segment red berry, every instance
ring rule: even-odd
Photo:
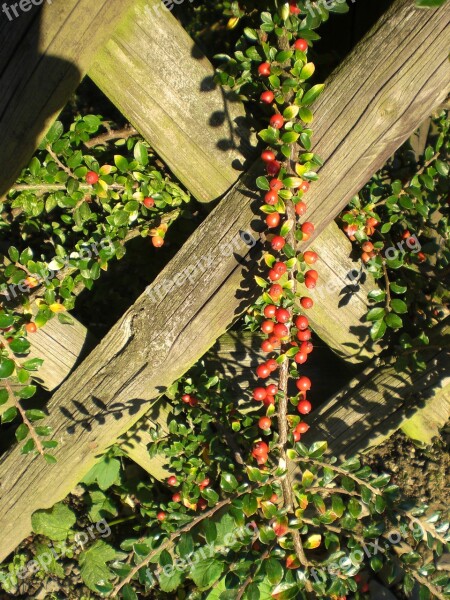
[[[264,340],[261,345],[261,350],[264,352],[269,353],[274,351],[274,347],[272,343],[267,339],[268,340]]]
[[[283,293],[283,289],[281,285],[277,284],[273,284],[269,289],[268,293],[274,302],[275,301],[279,300]]]
[[[280,276],[286,273],[287,269],[286,265],[282,262],[276,262],[273,267],[273,270],[279,274]]]
[[[303,257],[306,264],[311,265],[317,262],[318,258],[318,256],[315,252],[311,251],[307,251],[303,253]]]
[[[263,103],[267,104],[271,104],[274,100],[274,96],[273,92],[269,91],[265,91],[261,94],[260,99]]]
[[[162,237],[157,235],[158,236],[154,236],[151,238],[153,246],[157,248],[162,247],[164,244],[164,240]]]
[[[294,430],[293,433],[294,440],[295,442],[299,442],[301,438],[301,433],[296,430]]]
[[[307,330],[299,331],[297,333],[297,337],[300,342],[309,341],[311,337],[311,330],[309,329],[305,329]]]
[[[297,353],[294,358],[295,362],[299,364],[304,364],[307,360],[308,357],[306,353],[300,351],[300,352]]]
[[[265,307],[263,312],[265,317],[269,319],[275,317],[277,309],[278,308],[274,305],[268,305]]]
[[[204,498],[200,498],[198,501],[197,505],[198,509],[203,510],[207,507],[208,503],[207,502]]]
[[[295,206],[295,211],[298,216],[302,216],[306,213],[307,207],[305,203],[303,202],[298,202]]]
[[[277,251],[281,250],[284,246],[286,242],[286,240],[281,236],[275,236],[272,240],[271,245],[273,249]]]
[[[269,176],[276,176],[279,172],[281,168],[281,162],[275,160],[266,164],[266,170]]]
[[[304,193],[308,192],[309,188],[310,188],[310,184],[307,182],[305,181],[304,180],[300,186],[300,191],[301,189]]]
[[[258,377],[263,379],[268,378],[271,372],[269,368],[266,364],[262,364],[264,365],[259,365],[256,370],[256,373]]]
[[[307,377],[305,376],[301,376],[296,382],[297,389],[300,391],[309,391],[311,388],[311,380]]]
[[[294,44],[294,46],[295,50],[299,50],[303,52],[307,51],[308,45],[307,41],[301,38],[298,38]]]
[[[308,309],[312,308],[313,304],[314,304],[313,300],[309,297],[303,297],[300,299],[300,303],[303,309]]]
[[[277,227],[280,223],[281,218],[279,213],[278,212],[274,212],[267,215],[265,221],[266,219],[266,223],[269,228],[273,228]]]
[[[280,308],[276,310],[275,317],[278,323],[287,323],[290,319],[290,314],[288,310],[283,308]]]
[[[304,282],[306,287],[309,289],[314,289],[316,286],[316,280],[310,277],[306,277]]]
[[[97,183],[99,180],[99,176],[96,172],[92,171],[88,171],[88,172],[86,175],[86,181],[89,185],[93,185]]]
[[[257,400],[258,401],[262,401],[266,398],[267,394],[267,393],[266,389],[262,387],[258,387],[253,390],[253,399]]]
[[[258,67],[258,73],[262,76],[269,76],[271,71],[270,66],[271,65],[267,62],[262,62]]]
[[[267,368],[271,371],[269,372],[273,372],[278,368],[278,364],[276,360],[274,359],[269,359],[266,363]]]
[[[261,155],[261,159],[265,162],[273,162],[275,159],[275,155],[273,151],[269,150],[264,150]]]
[[[284,119],[282,115],[280,114],[274,114],[270,119],[270,124],[273,128],[277,129],[281,129],[283,127],[284,123]]]
[[[306,422],[302,421],[296,426],[295,430],[299,432],[301,434],[306,433],[309,429],[310,428],[308,424]]]
[[[280,347],[281,346],[281,342],[280,341],[277,337],[273,335],[274,336],[269,337],[269,341],[275,349]]]
[[[315,270],[311,269],[305,272],[305,277],[309,277],[317,281],[319,276],[318,272]]]
[[[312,352],[314,348],[312,343],[309,341],[303,341],[300,347],[300,352],[304,352],[304,353],[308,354]]]
[[[306,316],[301,315],[296,318],[295,323],[296,327],[300,330],[302,331],[307,329],[309,325],[309,322]]]
[[[254,457],[259,456],[267,455],[269,450],[269,448],[267,444],[263,441],[258,441],[253,447],[252,453]]]
[[[173,486],[177,485],[177,478],[174,476],[170,476],[167,480],[167,484],[171,486]]]
[[[367,220],[366,224],[370,227],[374,227],[378,225],[380,223],[373,217],[369,217]]]
[[[294,4],[290,4],[289,7],[290,14],[294,14],[296,15],[300,13],[301,11],[301,10],[298,6]]]
[[[155,201],[153,198],[149,197],[145,197],[143,203],[146,208],[150,208],[154,206],[155,205]]]
[[[263,401],[264,406],[267,407],[275,404],[275,400],[273,396],[268,394],[264,400]]]
[[[271,281],[277,281],[281,278],[281,274],[274,270],[275,269],[270,269],[268,276]]]
[[[175,502],[179,503],[181,500],[181,496],[180,492],[175,492],[172,497],[172,501]]]
[[[278,195],[276,191],[270,190],[265,195],[264,200],[268,205],[273,206],[278,203]],[[275,214],[277,213],[273,213],[271,214]]]
[[[302,232],[311,235],[314,231],[315,227],[314,227],[313,223],[309,222],[306,222],[302,224],[301,229]]]
[[[277,191],[281,190],[283,188],[283,184],[282,181],[276,178],[273,178],[269,183],[270,189]]]
[[[271,426],[272,423],[269,417],[264,416],[259,419],[258,424],[259,427],[264,430],[269,430]]]
[[[363,593],[365,593],[369,592],[370,587],[368,583],[367,582],[361,585],[360,591]]]
[[[35,323],[31,322],[25,325],[25,328],[28,333],[34,333],[37,331],[37,327]]]
[[[311,410],[312,406],[311,403],[307,400],[301,400],[298,405],[297,409],[300,414],[309,414]]]
[[[195,398],[191,397],[190,402],[189,400],[189,404],[192,408],[193,407],[197,406],[198,402],[199,401]]]
[[[275,384],[271,384],[267,386],[266,389],[267,394],[274,396],[275,396],[278,391],[278,389],[276,385]]]
[[[164,521],[166,518],[166,513],[162,511],[157,513],[157,518],[159,521]]]
[[[198,487],[202,490],[206,488],[210,485],[210,480],[209,478],[205,478],[202,482],[200,482]]]
[[[188,394],[184,394],[181,398],[184,403],[189,404],[191,401],[191,396]]]
[[[278,497],[277,494],[273,493],[271,497],[270,498],[270,502],[275,503],[278,501]]]
[[[373,242],[367,241],[363,243],[362,248],[363,251],[369,253],[373,251],[374,247],[372,243]]]
[[[289,334],[289,331],[285,324],[279,323],[277,323],[274,327],[273,333],[277,338],[282,339],[286,338]]]
[[[273,321],[269,320],[264,320],[261,325],[261,329],[265,334],[269,334],[273,332],[274,327],[275,323]]]

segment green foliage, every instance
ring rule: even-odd
[[[28,400],[35,394],[36,388],[31,383],[43,361],[38,358],[29,360],[31,327],[41,328],[51,319],[56,318],[68,326],[74,322],[67,312],[73,309],[77,296],[84,288],[91,289],[112,260],[122,258],[125,253],[125,242],[135,236],[165,236],[168,228],[190,201],[190,196],[156,164],[156,157],[146,143],[136,135],[131,135],[126,131],[109,135],[114,142],[105,139],[101,130],[106,125],[98,115],[77,116],[66,132],[61,122],[55,122],[40,145],[38,150],[0,206],[3,218],[0,222],[0,231],[8,240],[8,249],[0,257],[0,291],[3,301],[0,311],[0,379],[6,380],[0,396],[0,405],[15,397],[15,405],[2,414],[2,423],[9,423],[23,416],[17,404],[21,400]],[[55,461],[45,450],[54,448],[54,442],[39,439],[53,434],[50,428],[33,428],[34,419],[26,410],[24,424],[16,432],[18,442],[26,441],[22,452],[41,452],[50,463]],[[99,177],[95,184],[87,183],[86,176],[90,170]],[[153,206],[144,206],[144,198],[153,198]],[[25,386],[17,391],[17,383]]]
[[[366,315],[366,320],[374,323],[369,334],[375,342],[387,337],[386,343],[395,344],[400,357],[395,366],[400,370],[408,366],[417,369],[421,367],[421,356],[413,351],[429,344],[428,337],[430,329],[448,315],[448,304],[450,296],[448,273],[450,266],[450,218],[448,199],[450,191],[449,178],[450,121],[445,110],[435,117],[431,123],[429,139],[423,155],[412,161],[409,144],[405,144],[382,170],[376,174],[352,202],[342,217],[344,229],[355,244],[373,243],[373,250],[365,267],[380,285],[380,289],[375,289],[369,293],[369,300],[375,304]],[[375,219],[377,223],[371,226],[370,219]]]

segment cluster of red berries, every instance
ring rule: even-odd
[[[193,407],[197,406],[198,402],[198,399],[189,394],[185,394],[183,395],[182,395],[181,399],[184,403],[189,405],[189,406]]]
[[[263,340],[261,348],[264,353],[284,352],[292,346],[299,346],[294,358],[295,363],[300,365],[305,363],[313,349],[308,318],[302,315],[295,317],[288,301],[284,302],[285,297],[283,283],[287,278],[288,265],[280,258],[272,264],[267,275],[271,285],[267,291],[272,303],[266,303],[262,310],[261,330],[267,337]],[[282,216],[284,209],[277,210],[280,192],[285,187],[281,174],[282,164],[273,149],[267,149],[262,152],[261,157],[269,177],[269,190],[265,192],[263,212],[267,213],[265,219],[268,229],[275,229],[282,225]],[[308,414],[312,407],[306,395],[311,388],[311,381],[303,375],[295,383],[299,392],[297,410],[302,415]],[[268,385],[256,387],[253,391],[254,400],[262,403],[266,409],[275,404],[278,387],[272,383]],[[308,209],[302,198],[310,188],[309,182],[301,181],[298,194],[293,200],[296,217],[303,217]],[[275,357],[270,357],[256,368],[258,378],[265,380],[277,371],[279,364]],[[269,445],[263,441],[259,441],[253,446],[252,455],[261,466],[268,461]],[[286,244],[286,237],[282,235],[282,231],[269,236],[272,251],[281,252]],[[318,273],[312,268],[308,268],[304,274],[304,286],[309,290],[316,288]],[[269,119],[269,126],[278,131],[285,126],[285,120],[274,104],[275,112]],[[307,241],[314,232],[314,224],[307,220],[300,227],[302,241]],[[299,441],[302,435],[308,431],[309,427],[304,421],[300,421],[293,430],[294,441]],[[302,254],[306,267],[312,267],[319,258],[314,251],[307,251]],[[268,89],[262,92],[260,98],[261,102],[271,106],[275,100],[274,92]],[[272,422],[269,416],[261,416],[258,422],[259,428],[265,432],[270,432]],[[258,72],[261,77],[269,77],[271,73],[271,64],[263,61],[258,68]],[[303,39],[297,39],[292,47],[297,51],[306,52],[309,44]],[[313,306],[313,299],[305,295],[299,299],[302,309],[307,310]],[[293,3],[290,8],[291,15],[301,11]]]
[[[178,480],[176,476],[173,475],[168,478],[166,482],[168,486],[173,487],[178,486]],[[198,487],[201,491],[210,486],[210,479],[205,477],[198,485]],[[207,501],[203,498],[199,498],[196,505],[197,509],[201,510],[205,510],[207,506]],[[175,491],[172,496],[172,501],[179,504],[182,500],[182,496],[180,491]],[[157,519],[161,521],[166,520],[167,514],[163,511],[157,512]]]

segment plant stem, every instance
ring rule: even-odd
[[[51,145],[47,145],[46,149],[47,151],[59,167],[69,175],[69,177],[74,178],[72,179],[77,179],[75,175],[70,168],[63,164],[58,157],[51,147]]]
[[[19,400],[15,396],[14,392],[11,386],[7,380],[4,380],[4,384],[9,394],[13,401],[15,406],[21,415],[22,419],[24,423],[29,429],[30,435],[34,442],[36,447],[37,451],[43,456],[45,452],[41,442],[32,424],[28,418],[25,411],[21,405]]]
[[[106,145],[110,141],[117,139],[127,139],[132,136],[139,135],[139,132],[135,128],[131,127],[127,127],[119,130],[111,130],[103,134],[101,134],[96,137],[84,142],[84,146],[89,149],[97,145]]]

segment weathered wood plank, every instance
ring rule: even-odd
[[[127,430],[148,410],[150,401],[157,397],[204,353],[246,307],[254,294],[253,276],[256,270],[257,248],[251,254],[239,241],[234,253],[229,244],[241,230],[255,233],[249,225],[255,221],[251,207],[255,194],[251,191],[255,177],[261,171],[258,164],[250,170],[193,234],[178,254],[89,356],[54,395],[49,405],[50,419],[61,445],[56,453],[59,463],[55,466],[45,465],[40,457],[22,457],[18,448],[11,450],[4,458],[0,467],[0,528],[3,533],[0,560],[4,558],[30,530],[30,516],[34,510],[52,505],[68,493],[96,461],[96,456]],[[356,49],[357,62],[364,66],[368,52],[369,77],[360,78],[357,94],[358,108],[343,114],[339,108],[347,102],[351,75],[342,69],[330,85],[328,97],[340,116],[337,125],[326,107],[329,130],[320,124],[315,148],[326,161],[328,183],[314,191],[315,206],[313,210],[318,233],[333,219],[337,212],[420,122],[442,96],[441,88],[435,86],[437,76],[448,83],[448,69],[446,65],[446,31],[449,9],[445,6],[433,12],[418,11],[406,0],[398,0],[384,21],[382,35],[389,51],[380,62],[380,47],[375,35],[369,34],[365,45]],[[379,118],[379,96],[388,90],[391,96],[403,98],[396,112],[386,111],[383,120]],[[376,124],[378,163],[372,154],[368,160],[367,140],[372,141],[375,135],[370,118],[371,113]],[[342,173],[350,173],[354,176],[345,191],[342,180],[338,190],[332,184],[334,178],[341,180]],[[189,284],[180,274],[186,275],[186,264],[191,269]],[[383,86],[381,91],[373,87],[372,80]],[[366,114],[360,115],[359,108],[366,105]],[[354,145],[359,137],[361,154]],[[404,31],[398,24],[404,21],[407,25]],[[147,292],[156,292],[152,300]],[[416,49],[417,59],[410,56]]]
[[[2,92],[0,99],[0,163],[2,167],[0,181],[0,198],[15,180],[23,167],[30,159],[36,147],[87,71],[98,48],[108,39],[123,13],[132,4],[130,0],[54,0],[51,4],[46,3],[38,10],[30,4],[31,12],[21,13],[10,22],[3,13],[0,25],[0,36],[2,43],[0,50],[0,88]]]
[[[239,147],[242,138],[248,140],[248,128],[245,124],[243,105],[239,102],[231,102],[228,96],[213,82],[214,70],[212,66],[172,14],[163,8],[160,0],[136,0],[126,20],[122,21],[109,41],[99,52],[88,74],[94,81],[148,141],[175,174],[199,201],[211,201],[225,193],[238,178],[243,160]]]
[[[446,411],[448,419],[450,403],[450,347],[439,351],[430,352],[426,361],[427,367],[424,372],[411,374],[397,373],[392,365],[376,368],[357,377],[345,388],[316,411],[310,424],[311,428],[308,434],[308,442],[327,440],[332,453],[342,458],[368,449],[381,443],[404,424],[405,420],[417,413],[418,409],[426,407],[431,403],[439,406],[441,412]]]

